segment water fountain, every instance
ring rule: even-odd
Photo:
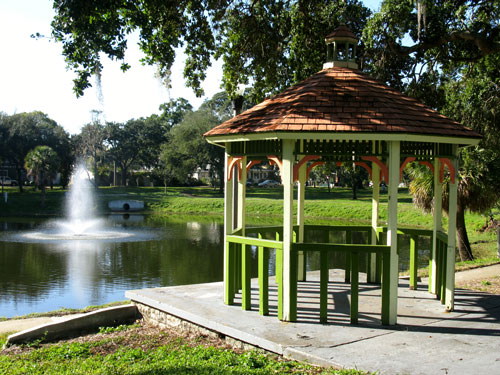
[[[122,241],[142,241],[151,238],[152,234],[144,231],[137,231],[130,228],[108,227],[105,220],[97,217],[95,212],[96,208],[94,193],[95,189],[89,178],[87,169],[83,165],[79,165],[75,170],[71,178],[70,186],[70,190],[67,194],[65,216],[63,220],[51,221],[39,230],[15,234],[11,241],[46,242],[89,241],[111,242]]]

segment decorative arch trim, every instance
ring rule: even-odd
[[[293,181],[297,181],[298,179],[299,170],[303,165],[309,161],[313,160],[318,159],[321,157],[317,155],[308,155],[303,157],[302,157],[300,161],[294,166],[293,171]]]
[[[401,182],[403,171],[405,169],[406,165],[416,160],[416,157],[407,157],[403,162],[400,167],[400,174],[399,178]]]
[[[322,165],[326,163],[321,161],[317,161],[308,166],[306,173],[306,179],[308,179],[310,173],[313,168],[319,165]]]
[[[451,181],[454,185],[455,183],[455,176],[456,172],[454,167],[449,158],[439,158],[440,163],[440,182],[442,183],[444,179],[444,170],[445,164],[448,169],[450,174]]]
[[[371,162],[376,164],[380,167],[381,173],[381,180],[384,180],[387,184],[388,182],[388,178],[389,174],[387,166],[377,157],[375,156],[363,156],[360,158],[366,161],[371,161]]]
[[[233,168],[236,164],[238,168],[238,179],[241,179],[242,167],[241,162],[243,159],[243,157],[229,157],[228,160],[228,164],[227,169],[228,167],[228,174],[227,172],[229,182],[232,179],[233,175]]]

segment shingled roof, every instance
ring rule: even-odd
[[[395,133],[454,137],[481,138],[479,134],[415,100],[360,72],[349,68],[333,67],[321,71],[270,99],[266,100],[259,104],[205,133],[205,137],[211,137],[271,132],[327,132],[350,132]]]

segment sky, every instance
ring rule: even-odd
[[[129,41],[125,60],[132,66],[125,74],[120,70],[119,63],[104,59],[102,78],[102,102],[98,98],[95,82],[91,81],[94,87],[87,89],[82,97],[77,98],[72,90],[73,86],[74,73],[67,70],[62,51],[62,45],[47,38],[35,39],[30,36],[38,32],[43,35],[51,35],[50,24],[54,14],[51,0],[0,0],[0,9],[0,111],[10,115],[23,112],[42,111],[64,128],[69,134],[77,134],[84,125],[92,120],[91,110],[101,110],[105,121],[124,122],[132,118],[147,117],[154,113],[159,113],[159,105],[173,99],[181,97],[186,98],[196,109],[205,100],[221,90],[222,65],[221,61],[212,61],[212,66],[207,73],[207,78],[202,84],[206,97],[196,98],[191,89],[186,88],[182,73],[184,56],[179,49],[172,70],[172,89],[168,90],[155,77],[154,67],[140,65],[139,59],[143,56],[136,43]],[[363,2],[373,10],[377,9],[381,0],[367,0]]]

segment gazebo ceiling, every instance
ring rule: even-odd
[[[326,134],[330,138],[352,139],[405,140],[421,140],[455,143],[472,144],[477,143],[481,135],[415,100],[356,70],[342,67],[324,69],[305,80],[289,88],[272,98],[268,99],[205,133],[209,141],[217,143],[239,139],[243,136],[251,136],[247,139],[275,139],[295,137],[300,138],[323,138]]]

